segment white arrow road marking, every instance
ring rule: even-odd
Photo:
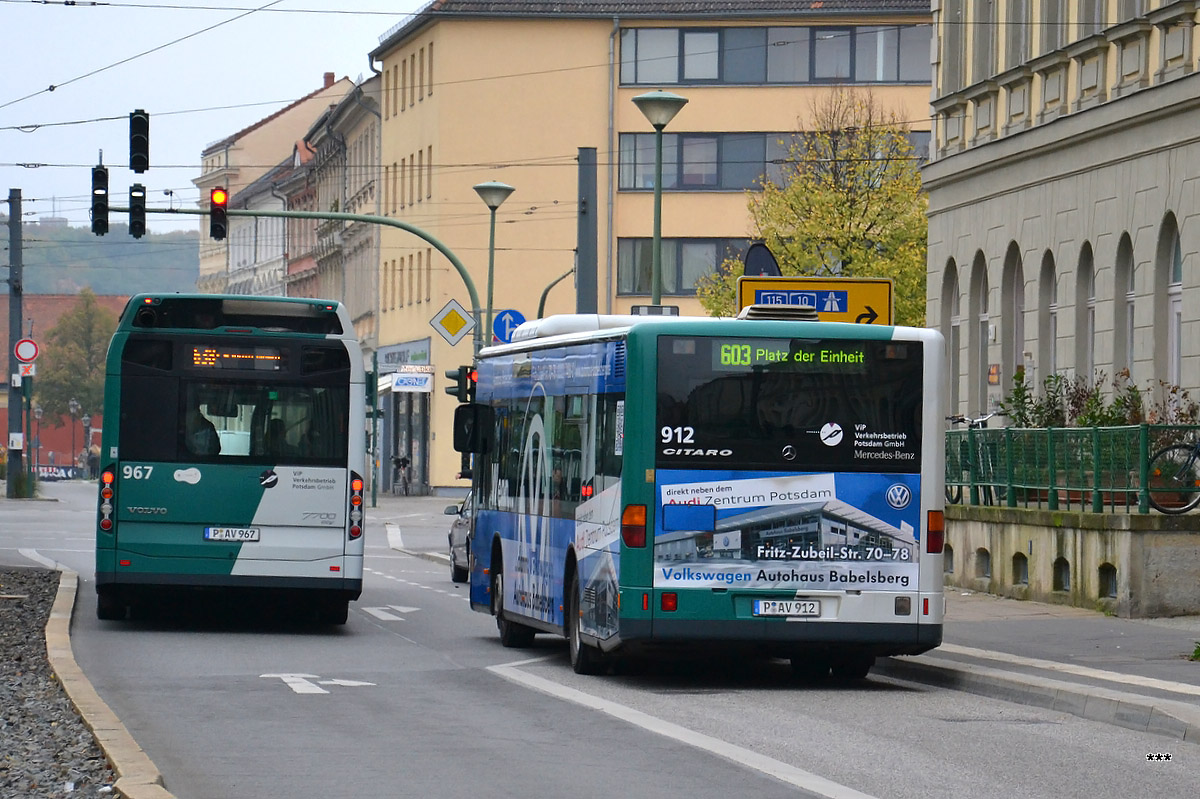
[[[383,607],[376,607],[362,608],[365,612],[381,620],[392,621],[403,621],[404,619],[400,616],[395,615],[388,610],[389,608],[399,613],[405,614],[415,612],[420,608],[404,606],[390,605]]]
[[[374,683],[361,681],[341,679],[324,680],[320,681],[320,685],[335,685],[352,687],[367,686],[374,686]]]
[[[404,545],[400,525],[390,522],[385,522],[385,529],[390,549],[403,549]]]
[[[327,694],[329,692],[308,680],[318,680],[320,675],[304,674],[264,674],[259,677],[266,678],[279,678],[295,692],[301,694]]]

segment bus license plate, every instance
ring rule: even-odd
[[[819,616],[821,604],[819,600],[755,600],[753,610],[754,616],[785,616],[789,617],[808,616]]]
[[[206,540],[236,542],[256,542],[260,540],[260,528],[226,527],[206,527],[204,536]]]

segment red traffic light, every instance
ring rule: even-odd
[[[228,194],[226,190],[218,187],[211,190],[210,200],[213,205],[218,205],[223,206],[227,204],[228,198]]]

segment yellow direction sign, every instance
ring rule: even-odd
[[[470,312],[452,298],[442,310],[431,319],[430,323],[449,344],[455,345],[468,333],[474,328],[475,322]]]
[[[752,304],[809,305],[814,307],[821,321],[830,321],[889,325],[893,324],[893,282],[886,278],[825,278],[794,276],[778,277],[740,276],[737,281],[738,311]]]

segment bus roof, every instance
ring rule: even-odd
[[[267,332],[284,332],[344,337],[353,334],[353,327],[347,311],[340,302],[332,300],[269,296],[196,294],[139,294],[131,297],[120,316],[119,330],[212,330],[231,327],[245,327]]]

